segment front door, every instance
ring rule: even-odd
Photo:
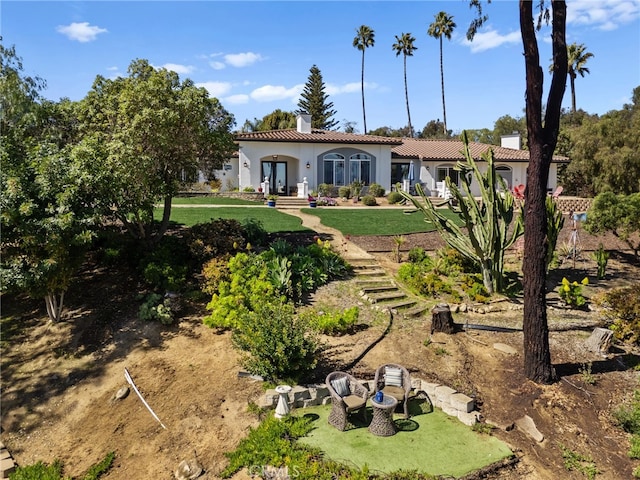
[[[262,161],[262,179],[268,178],[269,184],[269,190],[271,194],[286,195],[287,193],[287,162],[271,161]]]

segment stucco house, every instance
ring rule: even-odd
[[[235,138],[238,145],[238,157],[231,160],[224,175],[237,175],[239,190],[249,186],[282,195],[305,196],[323,183],[340,186],[359,181],[366,185],[377,182],[389,192],[399,183],[407,190],[419,181],[426,193],[432,196],[445,196],[444,179],[448,176],[455,182],[459,182],[458,172],[453,169],[455,163],[463,158],[461,153],[463,145],[461,140],[435,140],[374,136],[311,129],[311,115],[298,115],[296,129],[243,133],[236,134]],[[482,167],[481,154],[493,147],[498,173],[505,179],[509,187],[526,184],[526,171],[529,159],[529,151],[520,150],[520,135],[503,137],[501,147],[476,143],[469,144],[472,154]],[[550,168],[548,186],[549,192],[557,188],[558,166],[569,161],[567,157],[555,156]]]

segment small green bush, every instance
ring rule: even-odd
[[[252,186],[247,186],[243,188],[243,192],[255,192],[255,188]]]
[[[250,373],[259,375],[269,380],[290,380],[297,382],[316,366],[319,345],[307,321],[302,317],[295,317],[293,304],[287,302],[263,300],[256,305],[255,311],[245,311],[240,314],[232,336],[233,345],[241,351],[241,363]]]
[[[421,263],[429,257],[427,252],[421,247],[412,247],[408,253],[408,258],[409,262],[414,263]]]
[[[318,185],[318,194],[319,196],[330,197],[333,190],[333,185],[325,183],[322,183]]]
[[[31,465],[20,466],[16,468],[15,472],[11,473],[9,477],[12,480],[62,480],[62,464],[60,460],[56,460],[50,465],[44,464],[41,460]]]
[[[395,204],[401,202],[404,198],[401,193],[400,193],[396,191],[392,191],[394,192],[390,192],[387,196],[387,200],[389,204]]]
[[[174,322],[174,316],[172,311],[166,300],[162,295],[155,293],[150,293],[145,299],[138,312],[139,319],[145,321],[159,321],[166,326]]]
[[[357,306],[353,306],[342,311],[331,311],[320,313],[311,312],[310,322],[315,329],[324,334],[331,335],[335,335],[347,333],[349,331],[357,324],[359,316],[359,309]],[[309,313],[304,314],[309,316]]]
[[[372,183],[369,187],[369,194],[375,197],[383,197],[385,193],[385,189],[379,184],[377,183]]]
[[[203,266],[202,273],[203,280],[202,283],[201,290],[205,293],[212,295],[218,292],[218,287],[222,281],[228,281],[229,277],[228,256],[224,256],[220,257],[217,257],[210,260]]]
[[[242,222],[242,226],[244,230],[244,234],[247,245],[245,246],[249,249],[251,245],[256,246],[261,246],[266,244],[268,238],[268,234],[263,225],[262,222],[254,218],[248,218]]]
[[[565,468],[569,471],[577,471],[581,473],[591,480],[599,473],[595,463],[590,455],[584,455],[574,451],[561,444],[560,445]]]
[[[144,255],[139,265],[145,282],[152,288],[159,291],[181,291],[186,287],[189,268],[192,263],[192,259],[186,241],[182,238],[171,235],[165,235],[154,249]]]
[[[198,262],[203,263],[214,257],[236,252],[243,249],[246,245],[245,234],[245,229],[239,221],[232,219],[220,219],[213,219],[207,222],[194,225],[190,228],[187,237],[187,241],[190,253]]]
[[[596,303],[604,307],[605,316],[611,324],[610,328],[613,330],[616,338],[622,341],[636,344],[640,342],[640,297],[637,292],[640,287],[640,283],[636,283],[625,287],[614,288],[606,292],[595,299]]]
[[[376,198],[372,195],[369,194],[362,197],[362,201],[364,205],[369,206],[374,206],[378,205]]]
[[[341,186],[338,191],[339,197],[344,198],[351,198],[351,188],[348,186]]]
[[[582,286],[588,285],[588,279],[586,276],[580,284],[576,281],[571,282],[565,278],[562,279],[562,283],[558,291],[560,298],[568,305],[574,307],[581,307],[586,304],[586,300],[582,294]]]

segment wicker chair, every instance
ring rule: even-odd
[[[408,407],[409,394],[412,388],[410,375],[407,369],[400,365],[388,363],[381,366],[376,370],[374,382],[376,393],[382,389],[383,394],[392,396],[398,401],[398,405],[403,405],[405,418],[409,418]],[[386,368],[399,369],[400,373],[400,379],[396,378],[391,385],[387,384],[386,373]]]
[[[351,413],[360,410],[363,414],[366,423],[366,403],[369,396],[369,391],[352,376],[344,372],[332,372],[326,378],[326,385],[332,398],[332,409],[328,419],[328,423],[342,431],[346,430],[348,415]],[[338,393],[342,388],[341,395]]]

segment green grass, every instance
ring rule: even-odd
[[[262,205],[263,201],[252,201],[239,198],[221,197],[202,197],[175,197],[171,200],[173,205],[245,205]]]
[[[406,421],[396,414],[395,420],[400,429],[396,435],[389,437],[378,437],[370,433],[365,426],[340,432],[327,423],[331,406],[303,408],[294,412],[298,415],[309,415],[316,418],[313,422],[314,429],[305,437],[301,437],[298,441],[320,449],[329,459],[360,468],[367,466],[371,472],[380,471],[388,473],[400,470],[416,470],[425,474],[459,477],[514,455],[507,445],[494,437],[477,433],[454,418],[437,409],[430,413],[415,415]]]
[[[305,227],[303,227],[300,219],[296,217],[280,212],[276,209],[264,207],[203,207],[181,208],[172,208],[170,220],[179,224],[191,226],[197,223],[203,223],[213,219],[221,218],[226,219],[236,219],[242,223],[247,219],[252,218],[262,223],[263,228],[269,233],[286,232],[295,232],[310,231]],[[158,220],[161,218],[163,209],[159,208],[155,210],[154,216]]]
[[[353,208],[331,207],[330,208],[302,209],[304,213],[315,215],[321,219],[322,224],[340,231],[344,235],[395,235],[430,232],[436,229],[433,225],[425,222],[425,217],[419,212],[408,214],[401,209]],[[444,214],[453,218],[458,218],[447,210],[443,210]]]

